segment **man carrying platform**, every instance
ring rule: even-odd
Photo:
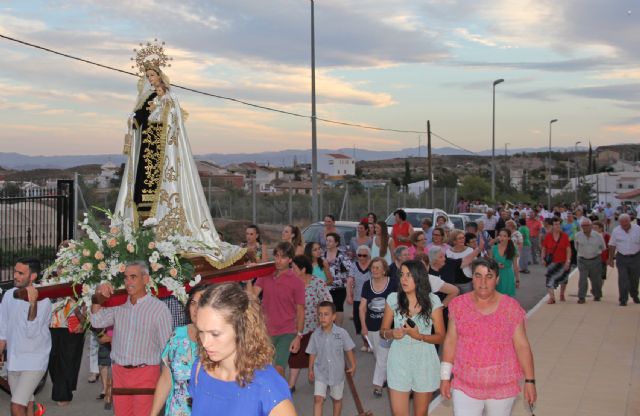
[[[11,416],[19,416],[34,415],[34,392],[46,371],[51,347],[51,336],[49,330],[52,308],[49,298],[38,301],[38,291],[32,284],[37,280],[40,270],[40,260],[33,258],[20,258],[14,268],[14,288],[6,292],[0,305],[0,364],[2,360],[2,351],[7,347],[8,380],[11,391]],[[18,289],[26,289],[28,297],[28,302],[14,298],[13,293]]]
[[[92,304],[91,325],[97,328],[113,327],[112,349],[111,354],[113,382],[113,388],[144,389],[154,389],[160,374],[161,354],[172,332],[172,320],[170,312],[164,303],[147,292],[146,286],[150,278],[146,263],[141,261],[128,264],[124,273],[125,277],[124,281],[128,299],[123,305],[104,308],[96,304]],[[113,403],[116,416],[132,415],[149,415],[153,400],[153,394],[137,395],[114,395]],[[108,282],[97,287],[96,292],[107,298],[113,294],[113,288]]]

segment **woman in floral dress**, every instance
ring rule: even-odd
[[[193,288],[189,296],[188,309],[191,323],[185,326],[176,327],[162,354],[162,368],[161,375],[156,386],[151,415],[159,415],[164,407],[164,414],[175,416],[187,416],[191,414],[191,409],[188,403],[189,396],[188,386],[191,375],[191,369],[198,354],[197,347],[197,331],[195,324],[197,306],[202,293],[209,285],[200,285]]]
[[[289,387],[292,393],[295,391],[295,385],[301,369],[309,367],[309,355],[305,352],[310,339],[311,335],[318,325],[317,310],[318,304],[323,301],[331,301],[332,298],[324,281],[312,274],[313,268],[312,264],[308,257],[304,256],[297,256],[293,258],[292,266],[292,270],[305,283],[305,314],[303,334],[298,353],[291,354],[289,358],[290,375],[289,378]]]

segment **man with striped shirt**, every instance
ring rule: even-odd
[[[135,262],[127,265],[125,272],[125,286],[128,296],[127,302],[120,306],[104,308],[97,304],[92,305],[91,325],[97,328],[113,327],[112,348],[111,352],[113,383],[113,388],[154,388],[160,375],[161,354],[171,334],[172,328],[172,318],[167,306],[148,292],[146,288],[150,278],[147,265],[143,262]],[[116,416],[131,415],[149,415],[152,405],[153,395],[114,396],[113,404]],[[113,294],[113,288],[108,282],[97,287],[96,292],[108,298]]]

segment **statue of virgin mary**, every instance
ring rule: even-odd
[[[136,63],[142,75],[138,83],[138,98],[134,109],[129,118],[124,152],[127,158],[115,210],[115,217],[130,219],[136,227],[148,219],[155,224],[156,238],[159,242],[173,236],[187,236],[202,243],[203,251],[182,254],[193,257],[202,256],[214,267],[221,268],[231,265],[245,254],[245,249],[221,241],[214,225],[190,147],[185,124],[185,115],[179,104],[177,96],[172,92],[168,76],[160,69],[168,64],[163,46],[156,43],[149,43],[137,52]]]

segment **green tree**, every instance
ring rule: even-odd
[[[410,167],[409,158],[405,159],[405,167],[404,174],[402,182],[403,189],[408,192],[408,186],[411,182],[411,171]]]
[[[486,200],[489,198],[491,190],[491,186],[488,181],[478,176],[466,176],[462,181],[462,185],[460,188],[460,196],[466,199],[473,200]]]

